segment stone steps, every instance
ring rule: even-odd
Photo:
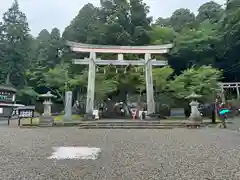
[[[85,124],[104,124],[108,123],[121,124],[125,123],[126,124],[134,124],[138,123],[143,124],[179,124],[182,122],[176,121],[155,121],[133,120],[94,120],[90,121],[82,121],[78,123]]]
[[[153,124],[137,123],[99,123],[101,124],[97,123],[79,123],[80,126],[104,126],[108,125],[121,126],[174,126],[172,127],[179,126],[187,126],[184,124],[172,124],[174,123],[170,124],[165,123],[161,124]]]
[[[147,121],[131,120],[125,121],[127,120],[123,120],[113,121],[115,120],[109,121],[105,120],[105,121],[100,120],[98,121],[84,121],[80,123],[79,124],[80,128],[83,129],[169,129],[181,127],[185,127],[185,124],[182,124],[178,122],[162,123],[159,121]]]
[[[162,120],[158,121],[154,120],[155,121],[139,120],[98,120],[96,121],[82,121],[79,125],[81,129],[168,129],[179,128],[183,128],[187,127],[187,126],[186,122],[180,121],[170,121]],[[206,126],[208,123],[204,122],[206,123],[201,124],[202,127]]]
[[[118,125],[102,125],[98,126],[92,125],[85,125],[87,126],[82,125],[81,124],[80,129],[172,129],[175,127],[167,126],[130,126],[126,125],[122,126]]]

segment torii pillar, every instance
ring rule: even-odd
[[[152,114],[155,113],[155,104],[154,95],[153,82],[152,71],[151,54],[147,53],[149,54],[145,54],[145,71],[146,87],[147,103],[147,110],[148,114]]]
[[[96,59],[96,53],[94,52],[90,52],[89,62],[88,79],[87,97],[86,108],[86,113],[88,114],[92,114],[92,113],[94,106],[95,90],[95,82],[96,68],[96,64],[94,63]]]

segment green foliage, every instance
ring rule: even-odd
[[[20,97],[24,96],[28,96],[33,98],[37,98],[39,94],[33,89],[33,87],[26,86],[24,87],[18,91],[17,92],[17,96],[21,96]]]
[[[39,94],[35,91],[33,87],[28,86],[24,86],[26,87],[23,87],[17,91],[16,95],[17,99],[17,101],[24,102],[28,105],[31,105],[35,103],[36,99],[37,99]]]
[[[239,73],[240,55],[239,49],[240,47],[240,7],[240,1],[238,0],[228,0],[226,5],[226,9],[222,17],[222,19],[219,23],[219,27],[218,31],[220,32],[221,36],[219,48],[222,53],[221,54],[222,59],[219,60],[219,63],[221,69],[222,67],[225,71],[225,75],[227,78],[227,80],[234,81],[232,80],[238,81],[240,77]]]
[[[98,33],[96,32],[101,31],[101,28],[97,25],[100,23],[99,18],[99,13],[98,15],[99,10],[91,4],[86,4],[79,12],[79,14],[73,19],[68,27],[67,26],[63,34],[63,38],[66,40],[76,41],[78,42],[97,43],[98,39],[95,39],[95,33]]]
[[[197,17],[196,17],[199,22],[202,22],[206,20],[210,21],[211,23],[215,23],[220,20],[221,17],[224,11],[221,6],[217,3],[213,1],[209,1],[211,2],[208,2],[200,6],[199,10],[198,8],[198,13]]]
[[[152,44],[159,45],[164,44],[173,43],[177,36],[177,34],[174,30],[174,29],[170,27],[166,27],[156,26],[150,31],[151,43]]]
[[[100,100],[108,98],[106,96],[111,93],[117,91],[118,86],[118,82],[116,80],[112,79],[106,79],[106,76],[105,78],[104,74],[97,73],[96,76],[96,81],[95,86],[96,92],[95,90],[96,96],[96,97],[99,101]]]
[[[0,36],[1,42],[1,59],[0,64],[1,68],[1,72],[7,83],[8,84],[12,83],[16,86],[22,86],[26,84],[25,81],[24,71],[28,68],[29,64],[28,54],[29,52],[29,44],[30,40],[29,31],[27,20],[25,14],[20,11],[18,2],[15,0],[13,4],[3,16],[3,22],[1,25],[1,32]]]
[[[187,27],[187,28],[194,27],[195,20],[195,16],[194,13],[193,13],[188,9],[180,8],[182,9],[178,9],[174,12],[173,13],[170,19],[170,24],[177,32],[181,31]]]
[[[67,90],[66,87],[67,82],[68,84],[68,74],[67,69],[68,71],[68,65],[64,64],[58,64],[54,69],[50,69],[47,73],[44,74],[45,78],[45,85],[49,87],[57,87],[62,91]]]
[[[149,12],[148,7],[144,4],[142,0],[133,0],[129,1],[125,0],[105,0],[101,2],[101,8],[94,7],[91,3],[86,5],[79,11],[79,13],[65,30],[63,34],[64,39],[82,42],[89,43],[105,44],[118,45],[128,45],[133,44],[140,45],[149,43],[150,38],[147,31],[150,29],[150,25],[151,19],[147,17],[147,13]]]
[[[152,18],[148,16],[149,8],[142,0],[100,0],[100,7],[96,7],[89,3],[84,6],[66,28],[61,36],[59,29],[55,28],[50,31],[43,29],[36,39],[30,35],[26,16],[19,10],[19,6],[16,0],[3,16],[3,20],[0,24],[0,83],[11,83],[19,89],[18,94],[21,100],[32,99],[39,94],[45,93],[47,88],[64,100],[64,90],[72,90],[79,94],[81,89],[87,90],[88,70],[83,66],[72,65],[71,58],[84,58],[87,54],[74,54],[63,44],[68,40],[85,43],[112,45],[141,45],[174,43],[175,47],[168,56],[154,56],[154,58],[169,60],[169,66],[162,68],[153,68],[153,75],[154,87],[158,93],[161,101],[170,101],[167,96],[182,98],[194,91],[210,98],[214,91],[223,72],[217,69],[224,69],[224,81],[240,81],[240,76],[238,72],[240,67],[240,17],[239,0],[228,0],[225,9],[213,1],[208,2],[200,6],[196,16],[188,9],[177,9],[170,17],[164,18],[160,17],[152,24]],[[143,93],[145,89],[145,73],[143,67],[114,67],[110,65],[101,69],[96,75],[96,99],[106,99],[108,95],[118,92],[126,93],[133,92]],[[115,59],[117,55],[102,54],[99,58],[108,59]],[[125,59],[136,59],[143,58],[139,55],[131,55],[125,55]]]
[[[169,81],[171,77],[171,76],[173,73],[174,72],[172,68],[168,66],[161,68],[157,68],[153,69],[153,80],[155,88],[158,92],[164,92],[168,91]]]
[[[153,25],[155,26],[166,27],[171,26],[170,23],[170,18],[165,18],[159,17],[155,22]]]
[[[218,83],[221,78],[221,73],[219,70],[215,69],[210,66],[203,66],[199,68],[193,68],[185,70],[181,75],[175,77],[175,78],[170,84],[170,89],[173,91],[175,96],[179,98],[184,98],[191,94],[193,92],[202,95],[206,97],[213,97],[218,90]]]

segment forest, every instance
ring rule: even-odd
[[[240,82],[240,32],[240,0],[228,0],[224,7],[212,1],[208,2],[200,6],[196,15],[188,9],[179,8],[168,18],[159,17],[155,22],[149,15],[150,8],[141,0],[101,0],[101,7],[96,7],[89,3],[85,5],[62,32],[56,27],[50,31],[43,28],[36,38],[31,35],[26,15],[20,11],[18,2],[15,0],[11,7],[4,13],[0,27],[0,84],[9,84],[18,89],[17,96],[19,102],[26,104],[33,103],[37,96],[50,90],[54,94],[58,96],[58,101],[64,101],[64,91],[71,89],[74,93],[74,98],[78,99],[86,93],[87,81],[87,66],[72,65],[72,58],[84,58],[87,54],[73,54],[66,45],[66,40],[85,43],[109,45],[157,45],[169,43],[173,43],[174,47],[168,55],[163,57],[157,56],[155,58],[168,60],[169,66],[153,69],[154,88],[157,95],[162,101],[169,102],[169,97],[180,99],[188,96],[190,92],[195,92],[207,98],[211,98],[218,89],[218,82]],[[136,94],[140,97],[145,91],[145,80],[143,67],[118,67],[118,74],[116,68],[110,65],[106,67],[99,67],[96,78],[96,99],[101,100],[117,94]],[[142,57],[136,55],[127,55],[126,59],[137,59]],[[99,58],[106,59],[111,59],[111,55],[105,54]]]

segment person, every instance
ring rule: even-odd
[[[121,117],[124,117],[125,115],[124,105],[123,102],[120,102],[119,105]]]
[[[144,113],[143,109],[140,109],[139,112],[138,117],[139,115],[140,120],[143,120],[143,111]]]
[[[80,105],[79,101],[77,99],[74,104],[72,110],[73,108],[73,113],[79,113]]]
[[[226,106],[222,103],[221,105],[218,113],[220,118],[221,118],[224,128],[226,128],[226,126],[227,114],[231,112],[231,111],[228,107],[224,107]]]
[[[212,123],[215,124],[216,122],[216,105],[217,104],[213,103],[211,109],[211,115]]]
[[[97,109],[93,110],[93,116],[94,120],[99,120],[100,119],[99,114],[99,110],[95,110]]]
[[[146,119],[146,115],[144,110],[143,109],[141,116],[142,116],[142,120],[145,120]]]
[[[103,117],[104,108],[104,104],[102,103],[101,102],[99,109],[99,119],[102,119]]]
[[[132,119],[135,120],[136,120],[137,116],[136,118],[137,114],[137,110],[135,108],[132,112]]]
[[[145,120],[146,118],[146,114],[143,107],[140,107],[139,111],[138,112],[138,116],[140,119],[141,120]]]

